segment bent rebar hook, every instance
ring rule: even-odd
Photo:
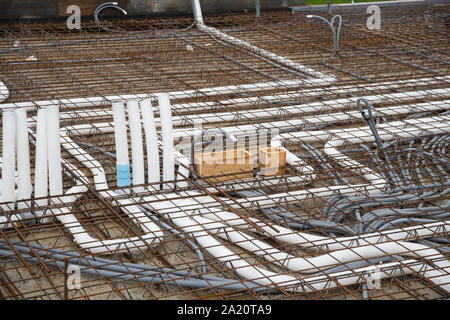
[[[375,138],[375,140],[379,148],[383,148],[383,144],[378,132],[376,128],[375,122],[374,122],[372,110],[373,108],[369,101],[365,98],[358,98],[356,101],[356,105],[364,119],[367,121],[370,129]],[[366,114],[361,105],[361,100],[365,104],[368,110],[368,114]]]
[[[97,25],[101,26],[100,27],[106,31],[115,31],[105,26],[101,25],[99,20],[98,15],[101,11],[107,8],[112,8],[120,10],[123,14],[127,15],[127,11],[120,7],[119,7],[117,2],[107,2],[98,6],[95,10],[93,16],[94,14],[94,19]]]

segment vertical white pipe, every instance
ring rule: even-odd
[[[112,102],[112,107],[114,123],[115,142],[116,150],[116,158],[117,180],[117,184],[119,187],[128,186],[130,185],[130,168],[128,152],[128,148],[127,131],[125,117],[124,104],[121,100]]]
[[[160,109],[160,116],[162,131],[163,155],[163,180],[165,181],[174,180],[175,178],[174,154],[173,133],[173,127],[172,120],[171,107],[168,93],[163,93],[158,96],[159,107]],[[164,184],[164,189],[168,189],[173,188],[173,184]]]
[[[47,109],[39,109],[37,112],[36,142],[35,170],[35,188],[34,192],[36,198],[48,196],[48,178],[47,155]],[[43,206],[48,205],[47,199],[41,199],[35,201],[37,206]]]
[[[2,171],[1,202],[15,202],[15,181],[16,145],[16,116],[14,110],[10,109],[4,109],[2,112],[2,131],[3,135],[2,144]],[[3,210],[10,210],[14,209],[14,206],[3,205]]]
[[[157,133],[155,123],[154,115],[150,99],[145,99],[140,102],[140,107],[142,115],[144,126],[146,141],[147,156],[148,176],[148,183],[160,182],[160,170],[159,153]]]
[[[144,158],[143,149],[142,130],[140,117],[139,104],[137,100],[132,100],[127,102],[128,117],[130,129],[131,142],[132,162],[132,181],[133,185],[145,184],[145,179]]]
[[[59,115],[59,106],[55,105],[46,107],[47,111],[47,150],[49,181],[49,195],[52,196],[59,195],[63,194],[62,168],[61,159],[60,134]]]
[[[27,115],[26,108],[15,109],[17,124],[16,140],[17,152],[18,189],[18,200],[27,199],[31,198],[32,189],[30,167],[30,158],[29,145],[28,128]],[[19,203],[19,208],[26,208],[28,204],[24,203]]]
[[[196,23],[199,24],[203,24],[203,20],[202,13],[201,9],[200,2],[199,0],[192,0],[191,3],[192,3],[192,7]]]

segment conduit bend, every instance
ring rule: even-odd
[[[244,260],[222,245],[204,230],[212,232],[225,239],[231,241],[235,244],[258,255],[262,255],[267,260],[281,265],[295,271],[306,272],[315,272],[327,267],[332,267],[336,264],[399,253],[409,255],[411,249],[417,250],[412,256],[427,259],[447,271],[441,272],[428,266],[423,275],[450,293],[450,265],[446,258],[436,251],[425,246],[403,242],[394,244],[389,243],[368,244],[362,247],[355,247],[355,240],[349,242],[350,248],[332,252],[321,256],[308,259],[302,258],[295,258],[245,234],[226,227],[223,223],[228,224],[242,224],[243,220],[235,214],[217,209],[212,208],[190,211],[192,202],[188,199],[182,199],[183,207],[188,207],[189,211],[179,211],[180,204],[176,200],[162,201],[156,197],[145,197],[145,206],[168,218],[185,232],[190,233],[204,249],[245,278],[264,285],[276,285],[283,286],[296,285],[296,278],[281,275],[250,265]],[[288,236],[294,234],[292,230],[277,226],[281,233],[277,233],[257,219],[251,218],[252,221],[257,223],[267,231],[272,236],[278,240],[284,241],[283,233]],[[299,238],[303,235],[312,236],[305,233],[298,233]],[[330,238],[339,243],[340,239]],[[424,270],[415,269],[416,273]],[[178,193],[172,197],[180,197]],[[314,236],[320,238],[327,239],[327,238]]]
[[[335,77],[319,72],[313,69],[295,62],[291,60],[275,54],[244,41],[229,35],[215,28],[209,27],[205,25],[202,14],[200,2],[199,0],[192,0],[192,4],[196,27],[200,30],[219,39],[245,49],[260,56],[271,60],[282,65],[311,76],[321,79],[330,83],[337,80]]]
[[[139,207],[133,204],[133,202],[127,199],[117,199],[116,201],[122,211],[133,220],[135,224],[139,226],[145,235],[123,239],[105,240],[99,241],[94,239],[78,228],[82,227],[73,215],[61,214],[55,215],[71,232],[81,247],[93,253],[110,253],[125,250],[141,250],[148,246],[152,246],[159,243],[163,235],[162,230],[142,212]],[[95,189],[99,191],[100,195],[106,199],[109,199],[120,195],[110,190],[106,182],[106,177],[103,169],[100,163],[74,143],[69,136],[66,128],[61,128],[61,143],[62,147],[90,170],[93,176]],[[71,196],[64,202],[74,202],[78,198],[75,196]],[[78,188],[87,188],[84,186],[77,186],[75,190],[78,195],[82,191]],[[84,176],[80,170],[76,170],[78,178]],[[74,190],[70,190],[66,194],[75,193]],[[66,207],[65,213],[70,213]]]
[[[75,240],[83,249],[95,254],[100,253],[106,254],[121,251],[129,251],[142,250],[148,246],[152,246],[159,243],[163,235],[162,230],[152,221],[136,206],[131,201],[124,199],[116,200],[122,211],[126,214],[146,233],[142,236],[121,239],[101,240],[96,239],[90,236],[79,222],[75,216],[71,214],[69,208],[65,207],[54,209],[49,209],[55,217],[68,228]],[[91,170],[94,178],[94,184],[97,190],[101,190],[99,194],[107,199],[119,195],[107,189],[105,173],[99,162],[81,149],[70,139],[66,128],[61,128],[60,133],[61,145],[72,155],[80,161]],[[77,184],[71,188],[62,196],[58,197],[58,202],[65,203],[73,203],[86,191],[89,181],[83,172],[61,158],[61,164],[69,168],[68,173],[73,172],[77,180]],[[10,221],[19,221],[21,217],[14,215],[8,218],[3,216],[0,217],[0,224],[2,228],[11,227]],[[47,113],[49,110],[41,109],[41,115],[40,119],[48,119]],[[41,122],[36,137],[40,132],[47,133]],[[42,148],[42,153],[47,153],[46,148]],[[45,185],[47,181],[42,181]]]
[[[282,277],[267,272],[267,270],[261,270],[250,265],[227,249],[218,243],[220,249],[219,251],[227,255],[225,257],[214,249],[215,255],[220,260],[224,262],[229,266],[236,267],[235,259],[239,259],[237,264],[242,267],[240,274],[245,278],[254,280],[256,275],[259,279],[261,275],[265,278],[270,276],[270,281],[277,283],[286,283],[290,284],[292,281],[296,281],[295,278],[289,277]],[[212,243],[217,243],[217,240],[205,233],[204,227],[200,227],[197,223],[192,221],[192,217],[184,215],[185,214],[181,212],[169,214],[168,218],[174,223],[175,223],[186,232],[192,233],[203,247],[210,248]],[[372,246],[373,251],[372,251],[367,254],[385,254],[383,251],[384,248],[380,249],[376,246]],[[153,210],[161,209],[161,206],[164,205],[164,201],[158,201],[150,207]],[[439,274],[426,275],[434,278],[439,279],[445,275]],[[207,215],[209,214],[204,214],[205,218],[217,218],[217,214]],[[242,220],[238,216],[232,217],[228,217],[225,218],[234,218],[235,222]],[[228,212],[221,212],[220,215],[222,219],[224,214],[234,215]],[[71,145],[69,149],[74,150],[80,150]],[[262,283],[267,284],[268,279],[262,279]],[[144,201],[148,202],[153,200],[146,197]],[[291,230],[287,229],[288,234],[292,234]],[[327,242],[328,247],[332,245]],[[323,240],[319,236],[318,240]],[[282,241],[287,239],[278,239]],[[94,166],[98,167],[99,163]],[[82,161],[82,163],[86,163],[86,161]],[[398,247],[394,249],[398,251]],[[203,243],[202,238],[205,240]]]
[[[215,248],[213,252],[217,258],[233,268],[241,265],[242,268],[238,268],[240,274],[245,278],[254,280],[259,283],[269,285],[274,283],[277,285],[283,285],[299,284],[296,278],[278,275],[249,265],[247,262],[224,247],[219,244],[214,238],[205,233],[204,228],[201,227],[190,218],[185,216],[181,212],[175,215],[169,216],[170,220],[175,223],[186,232],[192,232],[192,227],[195,232],[194,235],[202,247],[210,248],[212,244],[217,243],[219,246],[220,255]],[[92,159],[89,159],[89,155],[84,156],[88,159],[83,159],[80,155],[81,151],[65,134],[65,130],[63,129],[62,139],[64,140],[63,147],[68,150],[72,150],[72,154],[85,165],[87,164],[93,166],[93,168],[101,171],[101,165]],[[121,245],[128,248],[127,243],[122,242],[118,244],[117,241],[112,244],[106,243],[102,241],[103,246],[99,248],[99,243],[93,239],[89,239],[94,245],[91,246],[84,244],[84,249],[96,252],[104,252],[112,249],[119,250]],[[73,224],[72,228],[80,228],[79,223],[73,220],[74,217],[70,215],[63,215],[67,218],[63,223],[67,226]],[[83,235],[83,239],[78,239],[78,242],[87,240],[82,232],[83,230],[75,230]],[[75,198],[65,198],[65,202],[77,200]],[[158,202],[157,205],[162,205],[164,202]],[[94,171],[93,176],[99,176]],[[107,246],[113,245],[115,247],[111,248]]]

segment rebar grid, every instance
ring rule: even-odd
[[[333,58],[331,31],[302,14],[276,11],[263,13],[257,18],[250,14],[209,16],[204,22],[228,34],[323,73],[337,77],[338,81],[315,85],[311,77],[197,30],[189,17],[116,19],[102,22],[115,32],[106,32],[92,22],[83,22],[81,32],[67,30],[63,21],[0,24],[0,78],[11,92],[4,104],[28,107],[30,135],[30,163],[35,161],[36,112],[42,100],[53,100],[59,106],[65,195],[48,198],[49,205],[36,206],[36,198],[19,200],[13,210],[0,209],[12,227],[0,229],[0,291],[2,299],[362,299],[448,299],[448,293],[442,287],[448,284],[448,238],[449,168],[447,151],[450,100],[448,48],[448,20],[450,5],[392,9],[383,13],[382,30],[370,31],[365,28],[366,16],[356,12],[345,12],[340,52]],[[156,94],[170,91],[176,148],[186,148],[195,132],[194,123],[202,122],[203,128],[222,128],[244,140],[245,149],[253,153],[277,140],[297,161],[288,163],[285,174],[273,176],[256,175],[246,178],[230,175],[228,181],[216,182],[196,177],[192,168],[187,168],[190,175],[181,176],[183,164],[177,166],[177,182],[186,181],[189,185],[161,191],[160,183],[144,184],[141,189],[116,187],[115,148],[111,96],[127,99],[149,97],[157,107]],[[92,254],[82,248],[60,218],[73,215],[93,238],[102,240],[135,237],[143,239],[143,230],[127,213],[137,207],[156,220],[163,233],[160,243],[142,245],[134,251]],[[210,252],[225,246],[252,267],[299,280],[294,285],[259,273],[250,281],[241,275],[246,268],[238,259],[225,262]],[[365,97],[374,105],[376,126],[386,144],[381,148],[374,143],[373,135],[356,107],[356,98]],[[368,290],[361,267],[385,265],[381,288]],[[66,282],[68,264],[81,267],[81,289],[68,290]],[[96,187],[94,169],[105,171],[108,192]],[[45,212],[44,218],[27,218],[15,224],[9,217],[29,212]],[[194,231],[187,232],[178,223],[184,218],[177,213],[186,214]],[[86,191],[66,196],[73,186],[83,186]],[[362,252],[370,246],[379,253],[370,257]],[[159,111],[155,108],[156,125],[160,132]],[[329,262],[323,265],[319,260],[328,254]],[[172,185],[175,181],[162,181],[161,185]],[[274,82],[268,89],[262,83]],[[257,88],[243,86],[258,83]],[[395,253],[387,249],[395,244]]]

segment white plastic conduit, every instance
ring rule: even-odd
[[[161,230],[153,223],[142,217],[142,214],[136,214],[136,208],[128,206],[127,208],[129,216],[135,220],[138,215],[138,226],[147,233],[143,235],[129,238],[111,239],[100,240],[92,237],[87,232],[74,215],[70,213],[69,208],[65,207],[51,210],[55,216],[69,231],[78,245],[83,249],[93,254],[112,254],[124,251],[126,252],[131,251],[145,250],[148,246],[152,246],[158,244],[163,234]],[[70,168],[78,180],[77,185],[68,190],[61,198],[62,202],[70,204],[76,201],[83,193],[87,191],[86,185],[90,182],[82,171],[63,160],[63,163]],[[124,205],[129,204],[129,201],[118,201]],[[68,147],[70,142],[62,144]],[[104,192],[101,196],[105,196]]]
[[[14,109],[3,109],[2,112],[2,161],[3,159],[2,170],[1,202],[7,202],[12,203],[2,205],[3,210],[13,210],[14,208],[15,196],[15,187],[16,149],[16,115]]]
[[[305,142],[322,142],[326,143],[337,135],[348,140],[354,138],[353,142],[358,143],[369,142],[373,142],[373,136],[368,126],[364,127],[323,131],[318,130],[314,131],[305,131],[278,135],[272,138],[271,147],[280,147],[287,152],[287,163],[294,165],[298,165],[301,160],[281,145],[283,139],[296,139]],[[382,132],[382,139],[391,140],[396,137],[414,137],[428,131],[429,134],[439,134],[448,132],[450,128],[448,124],[450,117],[428,117],[430,118],[410,119],[402,121],[397,121],[379,125],[378,130]],[[330,147],[341,145],[345,142],[337,139],[333,142],[325,145],[325,152],[339,162],[344,166],[349,168],[357,174],[362,174],[373,185],[381,189],[388,183],[381,175],[340,153],[336,149]]]
[[[200,244],[209,252],[232,268],[242,267],[235,270],[242,276],[257,281],[263,284],[271,283],[277,285],[291,285],[294,280],[294,285],[298,285],[298,279],[291,277],[278,275],[259,268],[255,268],[226,248],[224,247],[213,238],[203,231],[208,222],[204,220],[204,225],[202,228],[197,222],[193,221],[193,215],[179,212],[179,207],[167,201],[161,201],[161,198],[146,197],[145,201],[153,204],[147,206],[152,210],[164,211],[168,210],[167,214],[170,220],[180,226],[186,232],[192,232]],[[318,240],[328,241],[330,239],[323,237],[313,236],[305,233],[301,233],[297,235],[303,239],[304,244],[311,244],[310,239],[302,237],[303,234],[310,238],[311,236]],[[425,276],[442,280],[437,284],[442,285],[442,281],[449,281],[441,278],[445,276],[440,273],[426,273]],[[431,269],[423,265],[418,269],[410,268],[416,272],[422,272]],[[187,205],[190,209],[194,209],[188,202],[192,200],[184,199],[178,201],[184,201],[183,205]],[[280,236],[283,237],[284,232],[291,234],[291,230],[281,228]],[[72,142],[69,150],[81,150]],[[233,220],[239,224],[242,224],[240,217],[235,216]],[[220,216],[226,215],[232,213],[226,212],[220,212]],[[372,253],[375,256],[384,250],[379,250]],[[99,168],[100,163],[95,163],[93,168]],[[212,218],[217,218],[217,214],[212,214]],[[377,237],[376,243],[380,243],[378,234]],[[82,163],[90,165],[92,161]],[[179,197],[179,194],[173,194],[173,197]],[[349,243],[355,245],[355,239]],[[91,131],[87,127],[85,133]],[[248,242],[242,245],[249,246]],[[334,261],[336,257],[331,256]],[[77,133],[82,134],[77,129]],[[255,219],[251,219],[257,222],[259,222]],[[279,282],[273,283],[274,280]],[[228,216],[226,216],[228,224]],[[251,241],[253,239],[247,238]]]
[[[55,213],[57,219],[61,221],[69,230],[80,247],[93,253],[99,253],[112,254],[118,251],[130,250],[133,251],[145,249],[148,246],[153,246],[159,243],[164,234],[159,227],[144,214],[140,208],[127,199],[118,199],[116,201],[122,211],[130,217],[140,228],[144,233],[143,235],[129,238],[119,239],[98,240],[91,237],[84,229],[78,221],[70,212],[68,208],[58,209],[62,211]],[[70,139],[65,128],[61,129],[62,146],[67,151],[90,170],[94,179],[94,186],[99,192],[99,194],[107,200],[120,195],[112,191],[108,190],[105,173],[100,163],[94,158],[88,154]],[[75,186],[65,193],[70,197],[62,197],[66,203],[74,202],[81,194],[87,190],[85,186]],[[87,179],[80,170],[76,170],[76,176],[83,178],[85,182]],[[78,195],[70,195],[75,193]]]
[[[450,76],[445,77],[427,78],[417,79],[413,79],[402,81],[389,81],[370,84],[345,86],[336,86],[320,87],[312,89],[305,89],[301,87],[294,91],[290,91],[278,94],[250,97],[248,96],[217,101],[193,102],[178,104],[171,106],[178,111],[192,111],[200,110],[204,111],[206,108],[225,109],[229,109],[235,107],[254,106],[263,101],[267,103],[281,101],[298,99],[299,98],[311,98],[324,95],[328,92],[332,92],[336,94],[346,95],[351,94],[357,94],[364,90],[385,90],[389,88],[391,90],[401,87],[403,90],[410,87],[416,88],[421,85],[438,85],[440,81],[445,82]],[[439,89],[446,94],[443,98],[449,95],[447,89]]]
[[[282,275],[257,267],[251,265],[246,261],[228,249],[205,231],[209,229],[220,229],[223,234],[223,225],[219,224],[215,225],[205,219],[197,218],[192,211],[186,212],[171,208],[167,209],[168,201],[154,201],[158,199],[153,197],[153,203],[144,205],[164,215],[185,232],[190,233],[203,248],[216,258],[225,264],[228,268],[232,269],[242,277],[256,282],[263,285],[279,286],[286,287],[299,285],[303,281],[294,276]],[[326,255],[315,258],[311,261],[305,260],[302,261],[303,266],[297,265],[303,272],[311,270],[314,266],[312,262],[320,263],[325,266],[328,261],[330,266],[336,265],[347,254],[353,251],[349,250],[341,255],[333,252],[334,256]],[[426,271],[424,275],[450,293],[450,285],[448,285],[450,278],[445,272],[437,271],[427,267]],[[241,244],[235,243],[244,248],[251,248],[256,249],[256,253],[261,253],[261,248],[257,247],[263,243],[254,244],[245,239]],[[366,251],[362,254],[369,256],[384,256],[395,250],[389,249],[388,253],[384,252],[384,247],[379,250],[376,246],[376,252]],[[428,251],[424,257],[428,257],[430,253],[434,253],[429,259],[442,259],[442,255],[436,252],[432,249],[428,249],[434,252]],[[354,254],[352,254],[350,261],[360,260],[365,258]],[[444,266],[450,271],[448,262],[445,258],[440,267]],[[425,269],[415,268],[411,268],[416,272],[422,273]],[[237,234],[233,234],[234,240],[238,241]],[[402,252],[408,253],[407,249],[403,248]],[[419,252],[417,256],[422,256]],[[242,232],[238,235],[242,236]]]
[[[294,257],[278,250],[267,244],[241,232],[235,231],[226,227],[226,225],[242,226],[243,220],[235,214],[215,208],[201,209],[195,209],[201,198],[179,199],[179,194],[168,195],[176,199],[164,201],[157,197],[145,197],[146,207],[168,216],[171,221],[187,232],[192,232],[194,226],[201,226],[205,229],[255,254],[263,256],[267,260],[278,264],[295,271],[304,272],[315,272],[339,264],[396,254],[410,256],[417,258],[423,258],[435,264],[444,271],[430,269],[423,275],[450,293],[450,264],[444,256],[435,250],[423,245],[407,242],[392,242],[390,238],[384,239],[377,234],[375,242],[373,234],[352,237],[332,238],[311,235],[307,233],[293,231],[278,225],[272,225],[278,229],[278,233],[257,219],[249,218],[262,228],[271,236],[280,241],[289,243],[300,244],[313,241],[327,240],[331,239],[332,242],[327,244],[327,248],[337,250],[327,254],[311,258],[302,258]],[[222,249],[212,248],[210,253],[219,259]],[[441,224],[439,226],[447,226],[439,232],[446,233],[450,229],[450,225]],[[179,210],[180,206],[190,211],[184,213]],[[197,223],[186,222],[185,217]],[[200,243],[198,236],[207,237],[199,234],[195,239]],[[226,223],[224,225],[220,223],[215,225],[214,221]],[[400,234],[409,232],[401,229]],[[291,241],[296,238],[303,241]],[[189,191],[184,196],[190,195]]]
[[[15,109],[17,124],[16,140],[17,150],[17,163],[18,179],[17,183],[18,187],[18,195],[17,200],[27,199],[31,198],[32,190],[31,178],[30,163],[30,158],[29,141],[28,132],[27,113],[25,108]],[[20,202],[18,205],[19,209],[29,207],[26,203]]]
[[[217,107],[231,105],[239,106],[260,101],[259,99],[278,101],[305,96],[316,96],[324,94],[324,90],[328,90],[338,93],[346,94],[349,93],[358,93],[362,89],[367,89],[380,90],[411,87],[415,87],[435,84],[440,85],[444,83],[450,83],[450,76],[441,76],[443,77],[424,78],[396,81],[391,81],[360,85],[324,87],[330,83],[319,79],[303,80],[288,80],[276,82],[269,82],[229,86],[170,92],[168,93],[171,99],[195,98],[201,96],[213,96],[227,94],[247,94],[260,91],[285,89],[293,89],[297,90],[283,94],[279,94],[259,97],[248,97],[235,99],[221,100],[217,106],[217,102],[196,102],[172,105],[172,108],[181,111],[192,111],[196,108],[200,108]],[[77,98],[43,101],[39,101],[1,104],[1,108],[27,108],[27,110],[33,110],[40,106],[53,104],[58,105],[62,105],[66,108],[95,107],[103,107],[105,103],[117,101],[125,101],[131,99],[136,99],[157,98],[158,94],[131,94],[116,96]],[[78,115],[82,116],[83,111],[72,110]],[[314,89],[303,89],[308,87],[314,87]],[[403,93],[408,96],[408,91]],[[90,112],[88,116],[94,116]],[[109,113],[109,108],[105,109]]]
[[[253,45],[245,41],[236,38],[226,34],[214,28],[206,26],[204,23],[201,11],[201,8],[199,0],[192,0],[193,13],[194,13],[196,25],[198,29],[212,35],[217,38],[225,41],[237,46],[241,47],[258,55],[264,57],[282,65],[286,66],[294,70],[299,71],[305,74],[330,82],[338,80],[334,76],[327,75],[283,57]]]
[[[114,127],[116,154],[117,185],[120,187],[129,186],[130,184],[130,166],[128,152],[128,144],[127,131],[125,117],[124,103],[121,101],[114,101],[112,104]]]
[[[133,185],[141,185],[145,183],[145,178],[144,159],[143,148],[142,131],[140,115],[139,104],[137,100],[131,100],[127,102],[127,107],[129,123],[130,131],[131,144],[132,160],[132,181]]]
[[[450,264],[444,256],[435,250],[423,245],[412,243],[391,243],[391,242],[365,247],[356,247],[349,249],[342,249],[318,256],[305,258],[301,257],[296,257],[281,251],[268,244],[242,232],[237,231],[220,223],[215,223],[211,220],[196,216],[191,216],[192,218],[211,232],[228,241],[256,255],[261,256],[266,260],[296,272],[308,273],[319,272],[327,268],[364,259],[368,259],[385,256],[386,252],[409,256],[416,258],[425,258],[429,261],[433,261],[439,268],[444,268],[443,271],[429,269],[423,275],[450,293]]]
[[[171,181],[175,179],[174,153],[173,130],[171,108],[170,102],[168,94],[163,93],[158,96],[162,133],[163,155],[163,181]],[[166,184],[162,187],[165,189],[172,189],[174,185],[170,184]]]
[[[271,108],[255,109],[248,111],[240,111],[208,113],[202,113],[198,115],[184,115],[171,117],[174,126],[182,125],[199,120],[204,124],[222,123],[226,121],[233,121],[237,119],[247,119],[252,120],[277,117],[281,115],[299,116],[307,113],[316,112],[337,111],[355,105],[357,98],[346,98],[340,99]],[[450,89],[432,89],[419,91],[376,95],[363,97],[373,104],[382,103],[389,99],[400,105],[396,105],[384,108],[378,108],[375,113],[381,116],[398,115],[413,112],[423,112],[448,109],[450,100],[432,101],[424,103],[405,104],[423,98],[432,99],[437,98],[441,99],[450,97]],[[357,111],[352,111],[341,114],[333,115],[320,115],[312,117],[303,118],[300,120],[313,124],[322,123],[330,121],[336,122],[356,118],[362,118],[361,114]],[[79,117],[109,117],[113,113],[108,109],[103,109],[92,111],[71,111],[60,115],[62,119],[73,119],[74,116]],[[207,108],[211,107],[218,108],[217,102],[202,102],[200,103],[193,103],[174,105],[171,108],[178,109],[189,109],[191,113],[196,106],[203,105]],[[244,103],[240,100],[250,100],[254,98],[220,100],[219,105],[224,109],[250,103]],[[156,126],[160,128],[160,120],[158,117],[155,121]],[[289,96],[284,95],[276,100],[289,99]],[[265,98],[267,97],[260,97],[254,99]],[[258,102],[254,100],[253,105]],[[333,119],[330,117],[340,117]]]
[[[287,80],[248,84],[206,88],[191,90],[169,92],[169,98],[174,99],[195,98],[199,96],[212,96],[228,94],[236,94],[263,91],[282,89],[295,89],[305,87],[329,86],[329,82],[319,79],[297,79],[295,80]],[[37,107],[51,105],[51,104],[62,105],[67,108],[94,107],[102,107],[106,102],[125,101],[132,99],[144,99],[149,97],[157,99],[159,93],[152,94],[144,93],[142,94],[128,94],[102,97],[104,96],[65,99],[41,101],[1,104],[5,108],[27,108],[27,110],[33,110]]]
[[[145,135],[147,154],[148,181],[150,183],[160,182],[160,166],[159,155],[158,140],[153,110],[150,99],[146,98],[140,102],[140,107],[143,120]]]
[[[46,108],[48,113],[46,113],[47,119],[46,123],[47,127],[47,143],[48,161],[49,181],[49,195],[52,196],[61,195],[63,192],[62,176],[61,155],[60,141],[59,114],[59,107],[54,105]]]
[[[244,134],[250,134],[257,131],[268,130],[274,131],[278,130],[296,128],[308,125],[315,125],[339,123],[345,121],[356,119],[362,119],[361,113],[355,112],[342,112],[333,114],[304,117],[297,119],[279,121],[261,122],[254,124],[248,124],[233,126],[221,127],[221,129],[232,135],[236,136]],[[291,107],[289,111],[285,113],[278,111],[274,111],[270,110],[266,111],[256,112],[253,117],[245,116],[241,118],[256,119],[258,115],[263,115],[269,117],[269,114],[273,113],[272,118],[287,114],[300,115],[306,112],[325,112],[326,110],[341,109],[347,108],[348,105],[341,104],[331,105],[336,101],[326,101],[323,103],[315,103],[314,107],[308,104]],[[394,106],[392,108],[384,108],[375,114],[384,115],[400,115],[415,112],[415,106],[420,110],[426,111],[445,110],[449,109],[449,100],[420,104],[414,104],[410,106]],[[175,129],[173,133],[175,138],[179,138],[189,136],[194,136],[200,134],[200,130],[193,128],[184,128],[180,129]],[[208,125],[217,122],[225,121],[225,118],[218,115],[207,118],[212,123],[207,123]],[[231,113],[224,116],[234,120],[241,119],[239,113]],[[202,114],[197,117],[202,119]]]
[[[48,199],[45,198],[48,196],[48,173],[47,150],[47,109],[38,109],[37,113],[36,130],[36,145],[35,166],[35,170],[34,193],[35,198],[43,198],[35,200],[36,206],[43,206],[48,205]]]
[[[8,99],[9,95],[9,91],[6,85],[1,81],[0,82],[0,103]]]

